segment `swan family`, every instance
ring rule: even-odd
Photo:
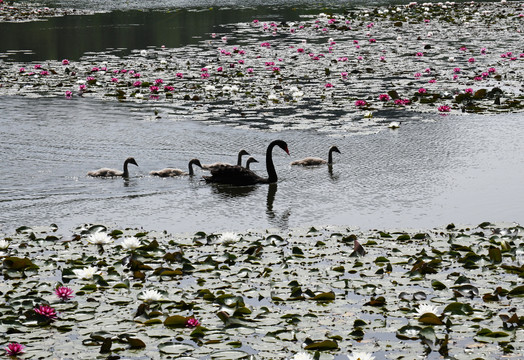
[[[188,164],[188,172],[175,168],[165,168],[161,170],[149,172],[151,176],[167,177],[188,176],[194,176],[194,171],[193,166],[197,166],[204,170],[209,171],[211,175],[203,176],[203,179],[208,183],[214,183],[234,185],[239,186],[243,185],[264,184],[274,183],[278,181],[278,177],[276,171],[273,161],[273,150],[276,146],[289,155],[288,144],[282,140],[274,140],[268,146],[266,152],[266,165],[267,177],[262,177],[250,169],[250,164],[254,162],[259,162],[255,158],[249,157],[245,166],[242,166],[242,156],[250,155],[247,151],[242,149],[238,154],[237,164],[217,163],[206,165],[201,164],[198,159],[191,159]],[[93,177],[120,177],[129,178],[128,164],[138,165],[134,158],[130,157],[125,160],[122,171],[106,168],[88,172],[87,175]],[[325,164],[331,165],[333,162],[333,152],[341,153],[335,145],[329,149],[327,161],[321,158],[309,157],[301,160],[293,161],[290,165],[315,166]]]

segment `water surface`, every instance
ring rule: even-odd
[[[55,223],[65,230],[86,222],[179,232],[236,230],[332,225],[357,226],[363,228],[428,228],[454,222],[474,225],[483,221],[524,221],[524,195],[521,188],[523,174],[524,152],[522,140],[524,133],[520,114],[480,116],[397,115],[403,122],[400,129],[393,131],[385,127],[376,133],[293,130],[276,132],[255,128],[212,125],[186,117],[181,118],[172,110],[159,109],[158,119],[151,108],[95,100],[37,99],[2,97],[0,101],[0,150],[3,155],[0,182],[0,222],[3,233],[22,225],[44,225]],[[267,144],[276,137],[288,141],[291,157],[276,148],[274,158],[280,179],[276,186],[261,185],[237,189],[207,184],[199,179],[203,173],[199,170],[194,178],[161,179],[148,176],[149,171],[171,166],[185,169],[189,160],[196,157],[204,163],[219,161],[235,162],[238,151],[243,147],[262,162],[253,168],[264,175],[264,155]],[[121,168],[124,158],[134,156],[140,167],[130,166],[131,177],[128,182],[118,179],[94,179],[86,176],[87,171],[103,167]],[[309,169],[290,167],[290,161],[312,155],[326,157],[328,148],[335,143],[343,154],[335,154],[335,163],[331,170],[326,166]]]

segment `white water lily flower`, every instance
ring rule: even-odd
[[[147,57],[146,56],[148,55],[148,51],[144,49],[140,51],[141,56]]]
[[[108,233],[102,232],[97,232],[88,236],[87,241],[92,244],[101,245],[107,244],[113,242],[113,239],[106,234]]]
[[[92,279],[95,274],[100,276],[100,270],[99,272],[97,268],[90,266],[89,267],[82,269],[73,269],[73,271],[78,278],[81,279]]]
[[[422,316],[422,315],[427,313],[431,313],[436,315],[438,312],[438,307],[432,305],[427,303],[422,303],[418,305],[417,314],[417,316]]]
[[[124,238],[121,244],[122,248],[126,250],[134,250],[141,246],[141,244],[140,240],[133,236]]]
[[[309,354],[304,352],[300,352],[300,353],[295,354],[292,360],[313,360],[313,357]]]
[[[218,243],[223,244],[229,244],[238,242],[240,239],[239,235],[233,232],[225,232],[221,234],[217,241]]]
[[[0,240],[0,250],[4,250],[8,248],[9,246],[9,242],[5,240]]]
[[[354,352],[347,358],[350,360],[374,360],[375,357],[370,353],[360,352]]]
[[[415,329],[407,329],[404,334],[406,337],[413,338],[418,338],[419,336],[419,331]]]
[[[155,290],[147,290],[142,293],[141,297],[144,302],[147,302],[158,301],[162,299],[162,295],[159,291]]]

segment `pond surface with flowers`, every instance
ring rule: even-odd
[[[524,271],[522,232],[524,157],[524,66],[524,2],[481,3],[333,2],[210,2],[54,1],[41,5],[6,2],[0,3],[0,33],[17,35],[3,37],[0,49],[0,150],[3,155],[0,182],[0,251],[4,281],[0,286],[0,340],[11,353],[27,359],[170,359],[306,359],[314,355],[323,359],[345,360],[363,352],[379,358],[518,358],[523,350],[522,278]],[[276,138],[286,140],[292,156],[276,150],[273,156],[279,178],[278,184],[241,187],[211,186],[200,179],[207,173],[196,167],[194,177],[155,178],[148,172],[170,166],[186,170],[189,159],[235,162],[238,150],[245,149],[260,162],[251,165],[257,173],[265,174],[265,148]],[[140,165],[130,167],[130,179],[101,179],[86,177],[87,172],[102,167],[120,168],[129,155]],[[291,167],[290,161],[309,156],[326,157],[331,145],[339,147],[333,166]],[[395,120],[401,128],[387,128]]]

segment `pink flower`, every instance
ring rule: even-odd
[[[70,63],[68,59],[63,59],[62,61],[62,65],[69,65]]]
[[[254,71],[254,69],[252,68],[248,68],[246,69],[247,73],[252,74]]]
[[[272,71],[275,72],[279,72],[280,70],[280,68],[278,67],[272,67]]]
[[[11,357],[19,355],[24,353],[24,345],[17,343],[11,343],[6,347],[4,348],[8,356],[12,356]]]
[[[463,46],[464,47],[459,48],[460,51],[466,51],[467,49],[467,48]]]
[[[430,19],[424,19],[424,23],[429,23],[430,21]]]
[[[114,78],[114,76],[111,80],[111,82],[116,83],[119,81],[118,78]]]
[[[191,317],[193,318],[188,318],[186,321],[186,327],[190,328],[194,328],[195,327],[200,326],[200,322],[195,318]]]
[[[71,99],[72,97],[72,92],[68,90],[68,91],[65,92],[65,96],[67,99]]]
[[[22,67],[19,69],[19,73],[23,73],[27,70],[23,67]]]
[[[357,59],[357,60],[361,61],[359,60],[363,60],[363,57],[362,56],[358,56]]]
[[[302,48],[298,48],[297,51],[299,53],[304,53],[304,49]]]
[[[265,62],[265,66],[273,66],[276,64],[274,62],[270,61],[269,62]]]
[[[244,60],[240,59],[238,61],[239,64],[244,64]]]
[[[330,83],[326,83],[325,86],[327,88],[331,88],[334,86]]]
[[[45,70],[42,70],[40,73],[40,75],[44,76],[49,75],[49,72]]]
[[[97,67],[92,67],[91,72],[98,72],[100,69]]]
[[[427,93],[427,90],[424,88],[419,88],[418,91],[419,94],[423,94]]]
[[[91,82],[91,81],[95,81],[95,78],[90,76],[89,75],[86,79],[86,81]]]
[[[176,77],[179,78],[183,78],[183,73],[179,72],[177,74],[176,72]]]
[[[152,94],[153,93],[157,93],[159,89],[159,88],[160,87],[156,86],[153,85],[149,87]]]
[[[469,58],[468,61],[470,63],[474,63],[475,61],[475,59],[473,58]]]
[[[56,310],[48,305],[40,305],[39,307],[35,308],[34,309],[34,310],[36,313],[45,317],[49,320],[55,320],[57,317]]]
[[[369,23],[367,26],[367,28],[372,28],[374,25],[374,23]]]
[[[62,286],[55,288],[55,294],[62,300],[68,300],[74,297],[72,294],[73,294],[73,290],[71,288],[63,286]]]
[[[427,82],[432,83],[436,83],[436,80],[435,79],[431,79]]]
[[[431,69],[430,68],[426,68],[425,71],[425,72],[429,74],[430,72],[431,74]]]
[[[368,42],[372,43],[376,43],[376,39],[372,38],[368,40],[370,41]]]
[[[473,94],[473,89],[471,88],[467,88],[463,91],[467,94]]]
[[[355,106],[359,107],[363,107],[367,105],[366,101],[362,100],[356,100],[355,102]]]
[[[385,56],[380,56],[379,60],[382,62],[383,62],[387,61],[385,60]]]
[[[456,75],[453,75],[453,80],[457,80],[458,79],[458,75],[454,74]]]
[[[262,47],[270,48],[269,47],[271,46],[269,42],[264,42],[259,45]]]
[[[163,79],[159,79],[161,78],[157,79],[156,78],[155,83],[156,85],[163,84]]]
[[[480,81],[484,79],[480,76],[478,76],[474,77],[475,82],[476,81]]]
[[[390,96],[387,94],[380,94],[379,96],[379,100],[382,101],[388,101],[390,100]]]
[[[79,90],[82,91],[86,90],[87,86],[85,84],[81,84],[80,86],[79,84]]]
[[[442,105],[438,107],[438,111],[441,112],[449,112],[451,111],[451,107],[447,105]]]
[[[491,68],[488,68],[488,72],[491,73],[495,73],[496,71],[497,70],[493,67],[489,67]]]
[[[174,87],[172,86],[164,86],[164,91],[171,92],[169,91],[174,91]]]
[[[141,74],[139,73],[134,73],[132,76],[135,78],[140,78],[141,76]]]
[[[258,19],[254,19],[253,22],[254,24],[258,24],[259,22],[259,20]]]
[[[461,72],[461,69],[457,67],[453,69],[453,72],[456,73],[456,74]]]
[[[35,66],[34,64],[34,69],[41,69],[41,65],[40,64],[36,64]]]
[[[140,87],[142,83],[140,82],[142,81],[135,81],[133,84],[134,87]]]
[[[222,72],[223,71],[223,67],[218,67],[217,70],[217,72]]]
[[[421,77],[421,73],[418,72],[414,74],[415,79],[416,78],[420,78]]]
[[[359,41],[358,40],[354,40],[353,43],[355,44],[359,44]]]
[[[341,72],[341,76],[344,80],[345,79],[348,77],[348,73],[346,72]]]
[[[204,67],[202,69],[201,67],[201,72],[208,72],[208,68]]]
[[[422,57],[424,55],[423,52],[417,52],[416,55],[418,57]]]
[[[481,48],[480,53],[482,54],[486,54],[487,53],[487,49],[485,48]]]
[[[202,74],[201,72],[201,77],[202,79],[206,79],[210,77],[209,73],[205,72],[203,72]]]

